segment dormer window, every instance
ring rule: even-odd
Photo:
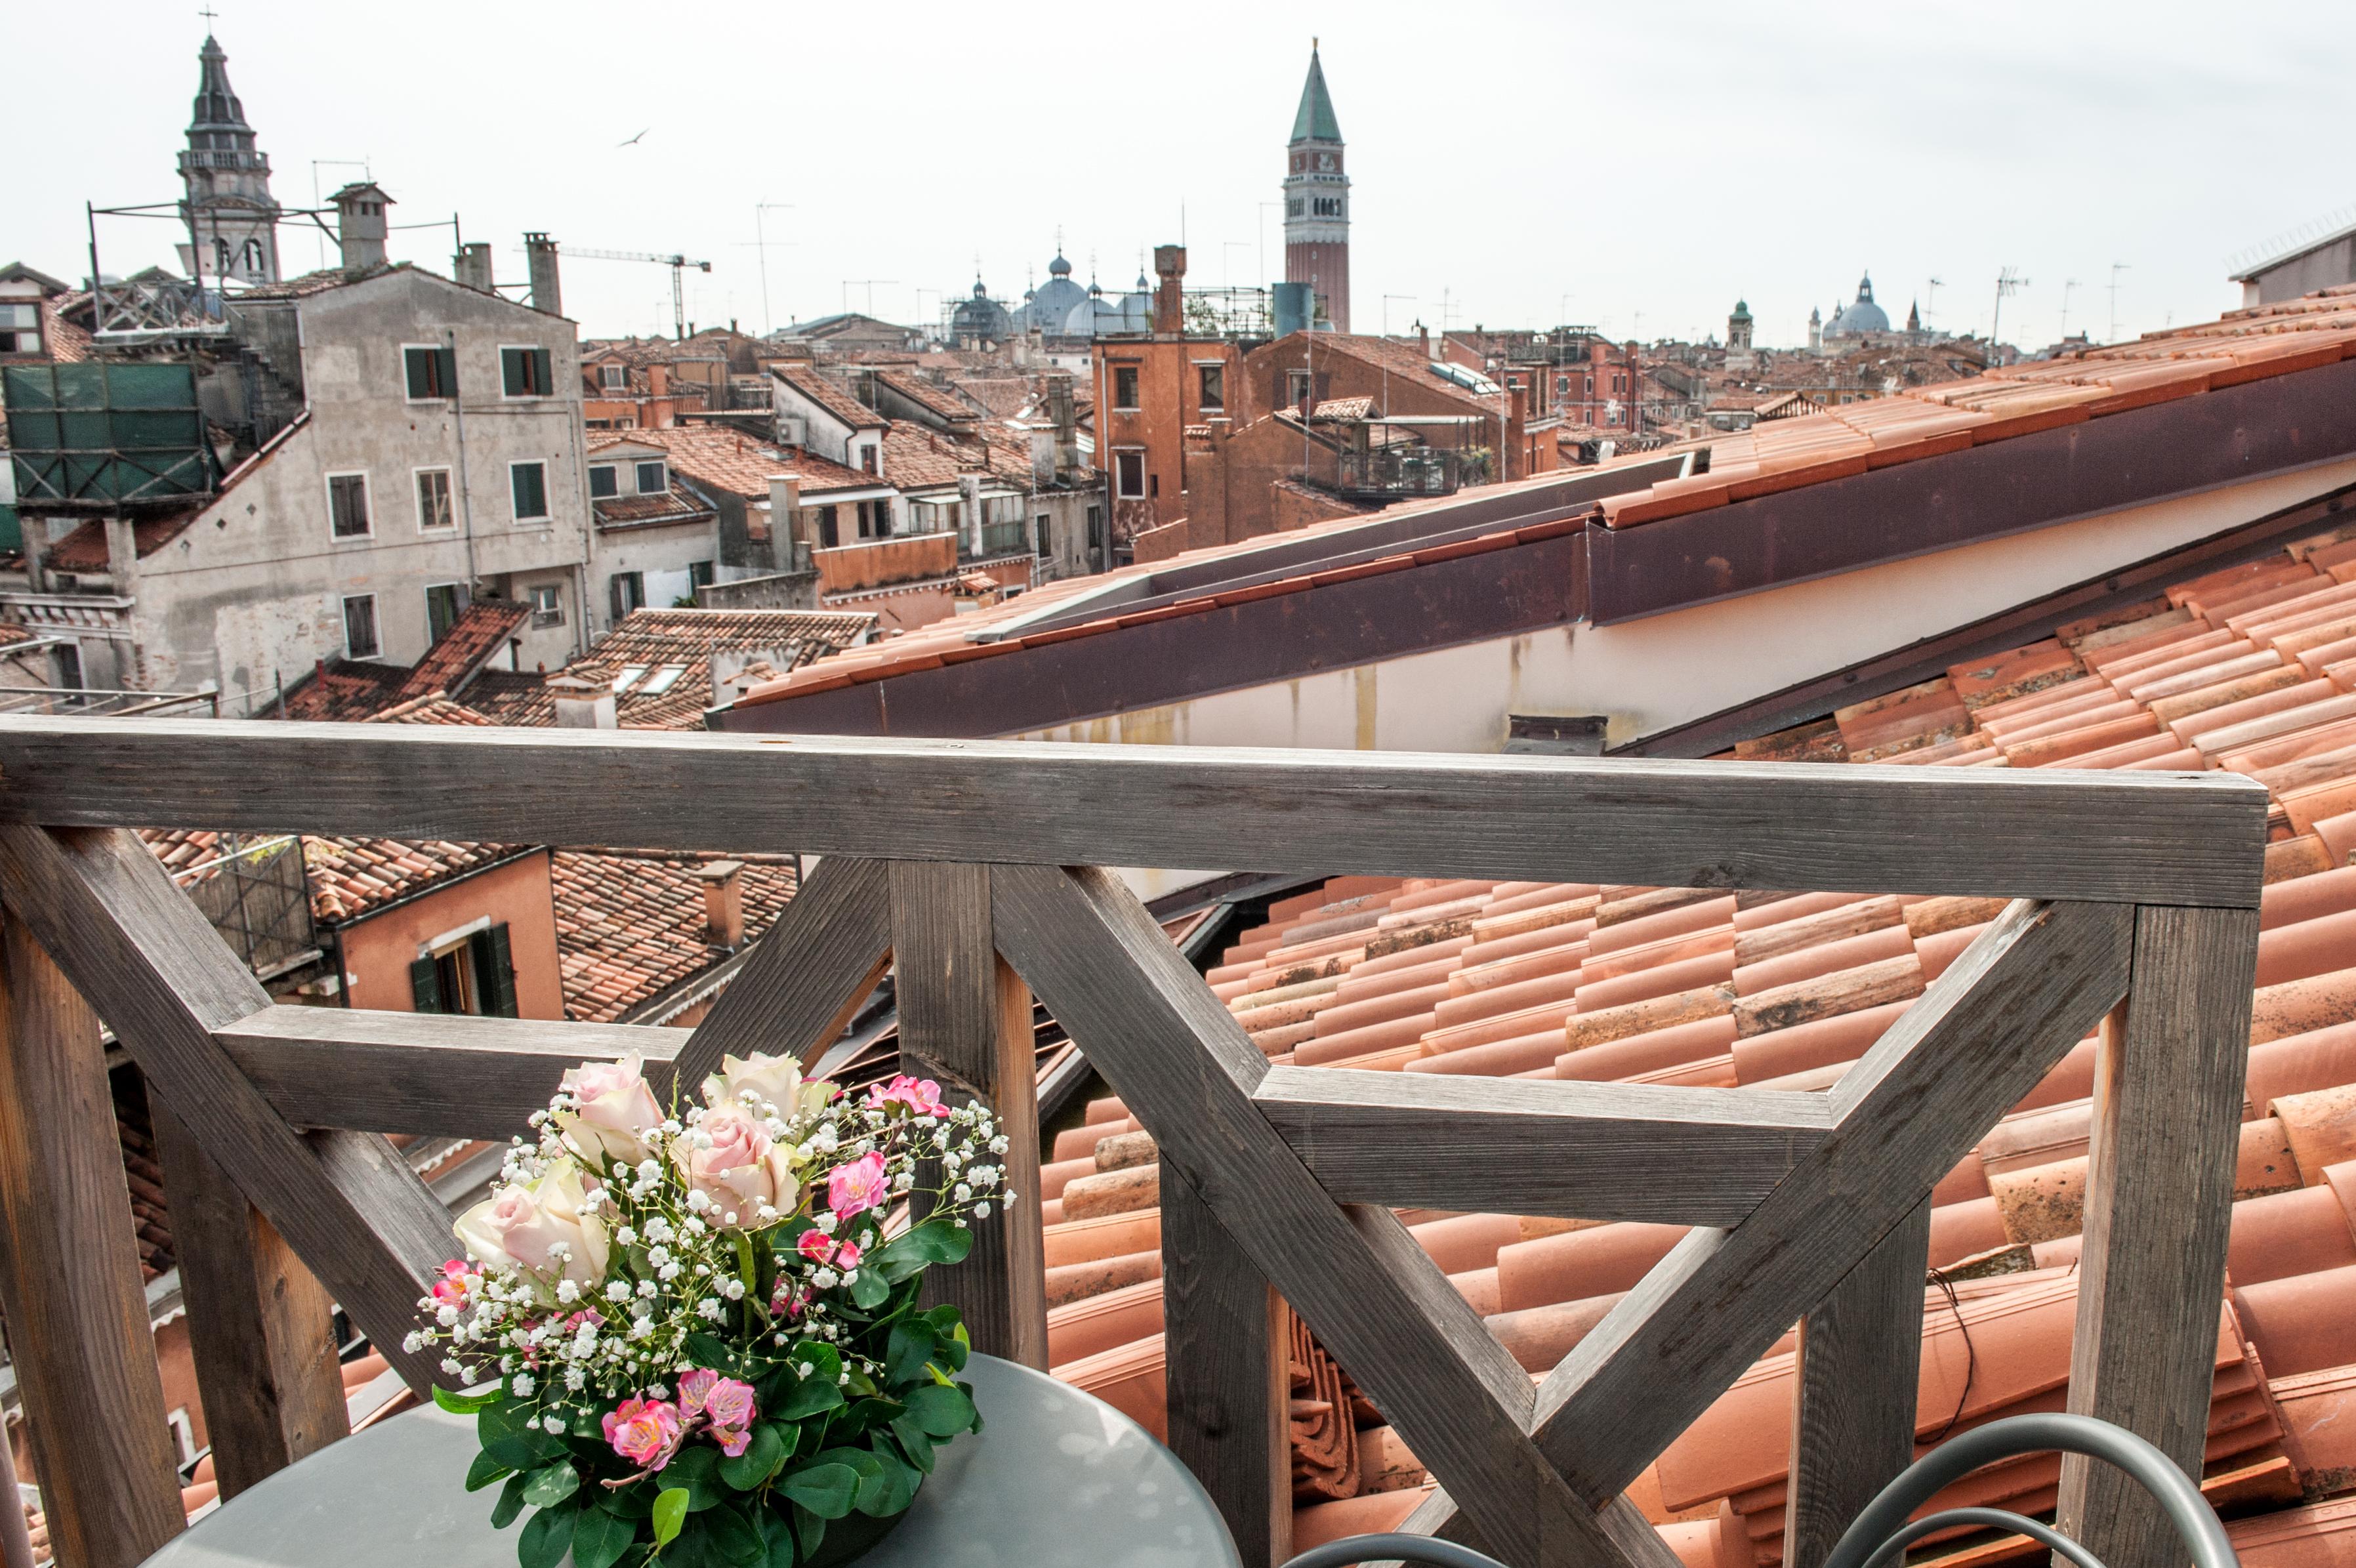
[[[600,384],[603,389],[617,391],[626,387],[626,371],[625,367],[616,364],[600,366]]]
[[[666,462],[659,460],[637,462],[636,468],[637,489],[639,495],[667,493],[669,489]]]

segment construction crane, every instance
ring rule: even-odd
[[[669,255],[598,250],[565,248],[560,252],[564,255],[590,259],[647,263],[667,265],[672,269],[675,338],[684,340],[683,291],[681,278],[683,269],[693,267],[707,274],[712,270],[711,262],[690,259],[676,253]]]

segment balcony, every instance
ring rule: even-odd
[[[980,548],[976,559],[1031,553],[1032,546],[1027,537],[1024,519],[1017,516],[1006,520],[984,522],[980,531]]]
[[[1029,1002],[1034,992],[1155,1142],[1169,1444],[1204,1482],[1254,1568],[1288,1554],[1293,1313],[1438,1483],[1408,1528],[1472,1537],[1509,1563],[1652,1568],[1676,1562],[1626,1489],[1797,1321],[1784,1562],[1802,1568],[1912,1455],[1931,1193],[1996,1118],[2101,1030],[2069,1406],[2136,1429],[2198,1477],[2212,1380],[2256,947],[2267,794],[2241,777],[957,742],[0,716],[0,859],[9,1035],[0,1065],[0,1175],[10,1337],[54,1538],[75,1563],[133,1563],[178,1530],[179,1513],[95,1039],[102,1015],[208,1160],[182,1166],[173,1215],[183,1251],[224,1261],[187,1282],[191,1332],[244,1351],[211,1431],[216,1452],[291,1458],[285,1412],[317,1408],[320,1358],[272,1351],[318,1338],[319,1295],[252,1290],[258,1248],[283,1240],[413,1385],[441,1375],[400,1341],[447,1247],[448,1217],[380,1134],[502,1139],[540,1108],[570,1062],[641,1051],[659,1094],[750,1048],[811,1054],[892,962],[904,1064],[991,1098],[1010,1131],[1009,1187],[1040,1191]],[[1661,890],[1661,911],[1799,886],[2011,901],[1874,1045],[1824,1092],[1326,1069],[1273,1061],[1108,866],[1211,866],[1291,876],[1443,877]],[[818,869],[693,1031],[275,1005],[125,827],[202,829],[819,854]],[[1690,1227],[1650,1273],[1536,1384],[1399,1219],[1413,1209]],[[1019,1203],[982,1222],[972,1260],[943,1279],[981,1351],[1044,1365],[1044,1215]],[[2119,1476],[2071,1455],[2059,1471],[2063,1526],[2114,1568],[2163,1568],[2163,1529]],[[1415,919],[1335,918],[1324,954],[1544,929],[1532,909],[1483,926],[1440,905]]]
[[[944,577],[954,573],[958,560],[958,534],[946,531],[851,542],[811,551],[811,558],[818,569],[820,593],[840,593]]]

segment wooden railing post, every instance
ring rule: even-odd
[[[1819,1568],[1851,1521],[1913,1458],[1931,1205],[1928,1197],[1858,1262],[1836,1288],[1801,1320],[1785,1514],[1785,1568]]]
[[[333,1333],[333,1305],[327,1293],[159,1097],[150,1096],[150,1111],[162,1165],[196,1370],[220,1497],[226,1499],[350,1431]]]
[[[95,1016],[12,912],[0,918],[0,1294],[55,1557],[75,1568],[126,1568],[143,1561],[184,1528],[179,1490],[131,1223],[129,1197]]]
[[[2137,912],[2128,997],[2104,1024],[2095,1084],[2068,1409],[2114,1422],[2151,1441],[2195,1479],[2201,1476],[2211,1402],[2247,1054],[2259,915],[2255,909],[2143,907]],[[2168,1568],[2189,1560],[2183,1544],[2147,1494],[2114,1467],[2064,1455],[2056,1521],[2110,1568]]]
[[[1003,1161],[1005,1189],[1015,1196],[976,1224],[973,1251],[962,1265],[928,1275],[929,1299],[955,1302],[964,1315],[974,1348],[1043,1370],[1047,1367],[1044,1246],[1039,1193],[1035,1056],[1029,991],[998,955],[993,942],[990,867],[965,864],[896,862],[890,866],[891,925],[902,1070],[938,1079],[945,1090],[991,1104],[1009,1144]]]
[[[1205,1486],[1228,1525],[1244,1568],[1273,1568],[1291,1556],[1289,1346],[1283,1303],[1183,1176],[1164,1158],[1160,1170],[1166,1396],[1168,1445]]]

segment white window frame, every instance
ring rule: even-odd
[[[455,373],[455,345],[443,343],[405,342],[400,345],[402,374],[405,403],[413,406],[452,403],[455,398],[455,391],[433,397],[420,398],[407,396],[407,353],[412,349],[423,349],[438,354],[446,350],[453,353]]]
[[[546,345],[531,343],[501,343],[496,348],[501,401],[526,402],[541,402],[554,397],[558,371],[552,348]],[[507,392],[504,370],[504,354],[511,349],[532,353],[547,352],[550,356],[550,389],[546,392],[511,394]]]
[[[1146,461],[1146,448],[1142,446],[1120,446],[1113,448],[1115,499],[1147,499],[1148,492]],[[1122,488],[1122,457],[1134,454],[1138,459],[1138,475],[1140,487],[1133,494]]]
[[[326,501],[331,543],[345,544],[371,542],[377,534],[375,524],[377,514],[369,470],[333,470],[323,473],[323,490]],[[337,533],[336,527],[335,480],[354,478],[359,478],[368,528],[358,533]]]
[[[636,494],[670,494],[670,473],[666,458],[643,458],[634,460],[634,480],[637,487]],[[644,487],[645,469],[650,466],[659,467],[664,482],[659,489],[649,491]]]
[[[565,625],[562,585],[554,583],[526,585],[526,592],[533,630]],[[547,594],[549,608],[543,609],[540,596]]]
[[[377,604],[378,595],[372,593],[339,595],[338,607],[345,658],[351,660],[378,659],[382,655],[384,629]],[[348,607],[351,603],[365,600],[370,605],[369,617],[376,639],[376,647],[366,653],[354,652],[350,643],[350,621]]]
[[[431,465],[412,468],[411,492],[413,505],[416,509],[418,529],[421,533],[435,536],[444,536],[455,532],[457,526],[457,499],[455,469],[447,465]],[[438,526],[426,523],[420,482],[423,476],[434,473],[442,474],[448,483],[449,522]]]
[[[456,589],[462,601],[456,615],[463,616],[471,604],[471,594],[466,582],[462,580],[448,580],[441,582],[429,582],[423,585],[424,601],[426,606],[427,639],[429,647],[437,638],[433,624],[432,602],[434,593],[439,589]]]
[[[616,499],[623,493],[619,490],[618,477],[620,465],[618,461],[590,463],[588,469],[590,477],[589,492],[592,499]],[[602,469],[614,475],[614,490],[610,496],[600,496],[595,488],[595,475]]]
[[[601,392],[628,392],[628,371],[626,366],[619,363],[605,363],[598,366],[599,378],[598,384]]]
[[[509,464],[509,478],[508,496],[512,523],[518,527],[554,526],[553,498],[548,477],[549,463],[545,458],[510,460]],[[527,518],[515,512],[514,470],[523,466],[536,466],[541,469],[541,503],[546,510],[541,514]]]

